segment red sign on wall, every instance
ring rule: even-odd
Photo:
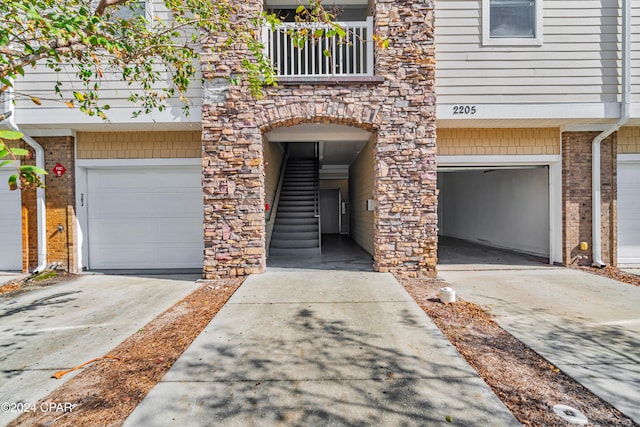
[[[66,168],[62,165],[59,163],[57,163],[53,168],[52,170],[56,177],[60,177],[66,172]]]

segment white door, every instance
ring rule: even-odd
[[[200,167],[167,166],[163,167],[111,168],[92,168],[87,171],[88,191],[87,204],[89,269],[147,269],[202,268],[203,258],[203,211]]]
[[[618,264],[640,264],[640,162],[618,162],[618,232]]]
[[[9,271],[22,269],[22,233],[21,202],[21,195],[20,191],[9,191],[8,182],[9,176],[16,171],[11,166],[7,166],[0,170],[0,270]]]

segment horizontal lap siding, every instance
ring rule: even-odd
[[[640,66],[638,61],[640,58],[640,5],[634,1],[632,2],[631,31],[631,47],[632,51],[631,58],[631,102],[640,102]]]
[[[482,46],[482,2],[478,0],[438,0],[436,4],[436,91],[439,103],[489,103],[590,102],[614,102],[618,101],[619,32],[619,5],[615,0],[563,1],[544,1],[544,33],[542,46]]]
[[[374,212],[366,210],[366,201],[374,198],[374,148],[375,140],[371,139],[365,146],[351,166],[349,172],[350,184],[349,193],[351,198],[350,213],[350,222],[349,229],[351,238],[368,253],[373,255],[375,250],[374,245],[374,231],[375,227]]]

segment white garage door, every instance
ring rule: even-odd
[[[89,169],[87,174],[88,184],[87,208],[89,253],[89,269],[141,269],[202,268],[203,256],[203,215],[200,167],[172,167],[152,167]]]
[[[8,177],[16,170],[9,167],[5,167],[0,172],[0,270],[10,271],[22,269],[22,262],[21,195],[20,191],[10,191],[7,183]]]
[[[618,165],[618,264],[640,264],[640,162],[627,163],[619,162]]]

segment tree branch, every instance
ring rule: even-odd
[[[12,115],[12,111],[8,111],[0,115],[0,122],[1,122],[7,119]]]
[[[128,0],[100,0],[100,1],[94,13],[94,14],[98,16],[102,16],[107,8],[120,4],[124,3]]]
[[[6,77],[11,74],[12,71],[19,67],[23,67],[44,58],[51,56],[51,49],[62,55],[83,50],[87,48],[78,37],[64,41],[62,44],[58,39],[50,44],[47,49],[40,48],[38,51],[32,54],[24,56],[20,58],[8,61],[7,64],[0,67],[0,77]]]

